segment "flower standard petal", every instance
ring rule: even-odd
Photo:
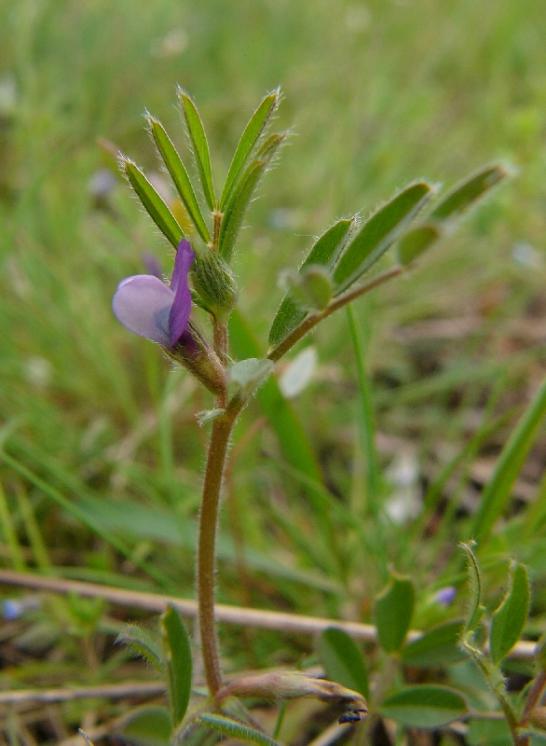
[[[152,340],[166,346],[170,346],[169,317],[175,298],[173,291],[158,278],[152,275],[135,275],[125,279],[120,283],[114,296],[112,305],[114,313],[120,322],[128,329],[134,333]]]
[[[188,240],[182,239],[178,246],[171,281],[171,288],[175,293],[181,283],[188,285],[188,276],[194,257],[194,253]]]
[[[194,256],[190,243],[186,240],[182,240],[179,245],[175,261],[171,284],[172,291],[174,291],[174,300],[171,307],[169,317],[169,341],[171,348],[177,344],[187,327],[191,311],[192,300],[188,280],[189,273]]]

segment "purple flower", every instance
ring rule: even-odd
[[[16,599],[10,598],[4,600],[0,605],[2,618],[7,621],[13,621],[18,619],[24,615],[27,612],[38,608],[40,604],[39,599],[33,595]]]
[[[134,333],[154,341],[168,348],[173,348],[178,344],[187,329],[191,311],[191,294],[188,283],[189,272],[195,255],[188,240],[182,240],[178,246],[170,286],[154,275],[137,275],[126,278],[119,285],[113,298],[113,311],[120,322],[128,329]]]
[[[437,603],[441,605],[448,606],[454,601],[457,593],[456,588],[452,586],[448,586],[440,589],[435,593],[434,599]]]
[[[7,599],[3,601],[2,608],[2,615],[5,621],[12,621],[18,619],[23,613],[24,609],[22,604],[18,601],[14,599]]]

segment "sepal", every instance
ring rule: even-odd
[[[164,347],[165,352],[174,360],[183,366],[203,384],[212,393],[217,394],[225,390],[226,382],[226,376],[224,367],[218,357],[197,329],[195,325],[190,322],[186,330],[175,347],[171,348]]]
[[[217,316],[223,317],[231,311],[237,301],[238,291],[234,274],[228,264],[221,258],[217,252],[208,249],[196,255],[192,271],[192,280],[194,288],[208,309]]]

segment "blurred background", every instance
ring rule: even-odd
[[[368,619],[370,595],[382,585],[388,563],[412,574],[422,590],[421,624],[430,616],[430,593],[456,578],[452,556],[505,440],[545,374],[545,146],[546,75],[540,23],[542,0],[380,0],[220,1],[0,0],[0,364],[2,565],[186,596],[193,595],[194,535],[207,430],[197,427],[195,414],[212,403],[182,371],[173,371],[155,346],[126,333],[111,315],[111,296],[120,278],[142,271],[143,255],[152,255],[170,272],[171,252],[118,175],[114,154],[121,149],[167,188],[141,115],[147,109],[161,120],[184,155],[189,152],[174,94],[179,83],[196,99],[208,131],[218,185],[222,181],[242,127],[264,93],[281,84],[284,94],[277,125],[293,134],[250,211],[236,261],[241,287],[240,307],[260,348],[265,351],[268,328],[281,297],[276,278],[284,268],[296,266],[316,235],[338,217],[368,212],[410,179],[422,176],[449,186],[486,161],[503,158],[517,166],[518,174],[410,274],[357,304],[354,308],[367,378],[359,381],[352,332],[344,313],[324,324],[312,340],[317,360],[308,386],[282,405],[301,426],[300,452],[286,453],[287,420],[275,420],[275,402],[257,399],[240,423],[222,526],[220,598],[228,602]],[[78,678],[79,651],[60,638],[68,623],[76,638],[103,633],[112,620],[102,607],[57,604],[22,630],[34,645],[57,646],[70,676]],[[229,632],[225,649],[234,666],[278,663],[308,655],[308,640],[287,643],[273,634]],[[528,525],[523,544],[508,524],[491,542],[491,573],[508,550],[528,563],[538,581],[535,604],[543,610],[545,565],[543,524]],[[510,511],[517,523],[539,493],[546,446],[541,442],[518,479]],[[59,675],[30,667],[31,652],[7,645],[6,664],[17,665],[20,686]],[[370,496],[365,444],[374,436],[380,475],[376,494]],[[372,516],[387,515],[379,547]],[[99,671],[106,642],[94,655]]]

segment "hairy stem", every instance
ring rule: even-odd
[[[199,529],[197,584],[199,624],[206,680],[210,692],[214,697],[222,684],[214,611],[215,595],[215,567],[216,539],[222,478],[232,423],[221,418],[213,423],[212,432],[208,454],[203,490]]]
[[[527,746],[523,736],[518,733],[519,724],[516,715],[510,702],[504,691],[495,679],[495,671],[491,663],[485,658],[483,653],[477,648],[467,638],[462,640],[462,644],[464,648],[471,656],[481,672],[491,691],[495,697],[502,711],[512,737],[512,742],[514,746]],[[471,553],[468,557],[475,562]]]
[[[268,353],[268,358],[273,361],[277,361],[287,352],[312,329],[320,322],[339,309],[361,296],[399,275],[403,272],[403,267],[396,265],[373,278],[367,283],[358,286],[339,295],[324,309],[320,311],[312,313],[303,320],[290,334]]]
[[[224,367],[227,363],[228,347],[228,331],[227,324],[222,320],[218,318],[214,318],[213,325],[213,339],[215,351]],[[224,402],[221,406],[225,406],[225,392],[224,395]]]
[[[216,541],[221,491],[230,435],[234,424],[244,402],[236,400],[227,409],[224,415],[216,419],[213,423],[208,453],[203,489],[199,528],[198,547],[197,578],[198,614],[206,681],[211,694],[214,698],[222,685],[222,681],[215,616],[215,591]]]
[[[533,710],[539,705],[545,689],[546,687],[546,671],[540,671],[536,677],[529,690],[520,722],[520,727],[526,727],[528,724],[533,714]],[[520,736],[521,746],[529,746],[530,738],[524,735]]]

